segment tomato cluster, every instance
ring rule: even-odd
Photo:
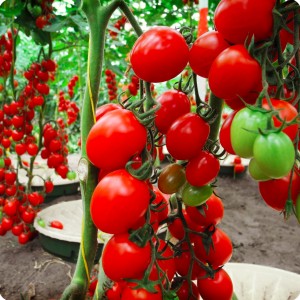
[[[74,123],[77,120],[79,112],[79,108],[74,100],[73,102],[72,99],[74,96],[74,88],[78,80],[78,76],[74,75],[68,84],[68,94],[70,98],[71,99],[66,99],[65,97],[65,93],[62,91],[59,92],[59,96],[58,111],[61,112],[66,112],[67,116],[67,124],[70,125]]]
[[[138,92],[139,88],[139,79],[136,75],[132,75],[131,78],[131,82],[129,83],[127,89],[128,87],[129,92],[132,96],[136,96]]]
[[[118,32],[116,32],[122,30],[124,27],[127,21],[127,18],[124,16],[120,17],[114,24],[113,27],[117,30],[117,31],[110,30],[109,31],[109,35],[112,37],[110,38],[116,39],[117,35],[118,37]]]
[[[6,77],[8,76],[11,69],[13,56],[13,48],[14,46],[13,33],[9,30],[6,35],[2,35],[0,38],[0,77]],[[17,32],[18,31],[14,31],[14,36]]]
[[[27,9],[34,19],[35,19],[35,23],[37,28],[42,29],[46,26],[51,24],[50,20],[54,17],[53,12],[53,8],[52,4],[55,0],[32,0],[27,2]]]
[[[117,89],[116,75],[112,70],[107,69],[106,71],[105,69],[106,82],[108,90],[109,100],[112,101],[116,99],[117,99],[117,93],[118,87]]]

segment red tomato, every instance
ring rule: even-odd
[[[222,202],[220,198],[219,198],[213,194],[203,205],[199,207],[195,207],[187,206],[186,209],[187,214],[192,221],[196,224],[200,226],[207,227],[211,225],[216,225],[220,222],[223,217],[224,213],[224,207]]]
[[[102,259],[103,269],[105,273],[111,280],[115,281],[119,281],[125,278],[137,278],[143,275],[149,264],[151,259],[151,247],[148,242],[145,247],[141,248],[133,242],[129,240],[129,233],[115,234],[108,242],[105,247],[102,254]]]
[[[186,243],[180,246],[180,248],[182,252],[180,256],[176,256],[175,259],[176,269],[179,275],[183,276],[187,276],[191,262],[191,254],[188,247]],[[202,276],[205,272],[199,265],[195,260],[193,263],[191,278],[193,280],[195,280],[198,276]]]
[[[112,287],[105,292],[105,294],[107,298],[107,300],[120,300],[123,288],[123,282],[114,282]]]
[[[209,85],[212,92],[218,97],[222,99],[227,99],[239,96],[243,98],[258,86],[262,79],[262,71],[260,65],[255,59],[251,57],[247,49],[242,45],[235,45],[226,49],[214,60],[209,73]]]
[[[276,1],[274,0],[266,0],[262,2],[259,0],[222,0],[216,8],[214,18],[214,22],[217,30],[223,35],[224,39],[234,44],[244,44],[247,37],[249,42],[253,35],[254,35],[256,41],[266,40],[272,36],[273,24],[273,16],[272,11]],[[259,7],[259,10],[256,8]]]
[[[295,107],[288,102],[283,100],[271,99],[272,107],[273,105],[274,110],[278,111],[278,112],[280,119],[284,120],[287,122],[289,122],[293,120],[297,117],[298,113]],[[292,141],[296,138],[298,130],[298,124],[292,124],[294,125],[290,125],[283,129],[283,132],[289,136]],[[279,120],[277,116],[273,116],[274,125],[279,128],[282,124],[282,121]],[[267,99],[263,99],[263,108],[269,110],[271,109],[267,101]]]
[[[222,269],[215,273],[215,274],[214,278],[203,278],[205,279],[198,278],[197,282],[198,290],[203,300],[231,300],[233,295],[233,285],[230,277],[225,270]]]
[[[177,295],[179,299],[180,300],[200,300],[200,295],[198,291],[197,287],[195,283],[191,282],[192,292],[192,293],[190,296],[189,284],[187,280],[183,280],[183,281],[178,291],[177,290]]]
[[[259,190],[262,197],[266,204],[272,208],[281,212],[284,208],[288,197],[289,184],[291,173],[281,178],[277,179],[273,179],[266,181],[259,181]],[[292,180],[292,191],[291,195],[295,206],[297,197],[300,192],[300,177],[298,173],[294,170]]]
[[[20,244],[24,244],[28,243],[31,237],[31,233],[29,232],[22,232],[18,237],[18,241]]]
[[[173,237],[174,237],[179,240],[182,240],[184,237],[185,233],[184,228],[182,222],[180,218],[175,218],[173,221],[168,223],[168,228]],[[197,232],[201,232],[205,229],[204,228],[198,225],[191,220],[185,210],[183,210],[183,214],[185,219],[187,223],[189,228]],[[190,233],[190,238],[191,238],[196,235],[191,233]]]
[[[62,223],[61,222],[57,220],[54,220],[50,222],[50,227],[62,230],[64,227]]]
[[[92,196],[90,209],[93,221],[99,230],[113,234],[126,232],[135,225],[140,218],[144,216],[148,207],[150,200],[150,193],[147,183],[136,179],[125,170],[121,169],[110,173],[103,178],[98,184]]]
[[[174,121],[179,117],[185,114],[190,112],[191,106],[190,101],[186,94],[180,91],[174,90],[169,90],[160,95],[156,100],[161,106],[156,113],[155,124],[159,132],[165,134],[168,130]]]
[[[224,39],[220,33],[216,31],[211,31],[203,34],[199,36],[192,46],[190,50],[189,57],[189,63],[194,73],[198,75],[203,77],[208,78],[209,72],[211,65],[216,57],[224,50],[230,46]]]
[[[234,117],[238,111],[233,111],[226,119],[223,123],[220,130],[219,137],[220,143],[223,148],[230,154],[236,155],[235,154],[235,152],[232,146],[231,141],[231,135],[230,133],[231,129],[231,125]]]
[[[125,288],[123,291],[122,295],[121,300],[162,300],[163,298],[161,290],[158,284],[156,287],[154,288],[158,291],[156,293],[152,293],[142,288],[136,289],[134,289],[136,285],[136,284],[129,283]]]
[[[180,117],[172,124],[167,133],[166,138],[166,145],[169,152],[175,159],[180,160],[187,160],[192,158],[198,155],[201,151],[206,142],[209,135],[210,129],[209,124],[204,121],[200,116],[194,113],[189,113]]]
[[[133,155],[140,153],[146,145],[147,136],[147,132],[144,126],[141,125],[132,112],[124,109],[117,109],[107,113],[96,122],[89,133],[86,145],[87,154],[90,161],[97,167],[109,170],[113,170],[126,167],[125,165]]]
[[[159,275],[155,263],[151,271],[149,279],[154,281],[160,279],[158,278],[162,278],[162,281],[165,282],[164,275],[164,274],[167,276],[169,281],[171,282],[176,272],[176,268],[174,258],[173,259],[174,254],[172,249],[168,246],[166,246],[166,242],[162,240],[159,240],[159,245],[158,249],[159,255],[157,259],[157,262],[159,266],[164,273],[162,275],[160,271]]]
[[[106,104],[105,104],[97,108],[96,113],[96,121],[97,121],[104,115],[108,112],[118,109],[119,109],[123,108],[118,104],[110,103]]]
[[[212,236],[212,244],[209,249],[208,254],[206,251],[201,237],[195,238],[195,251],[196,255],[199,259],[205,263],[209,263],[215,270],[229,261],[232,255],[233,247],[231,241],[225,232],[218,228],[216,228]]]
[[[6,202],[3,208],[4,213],[9,216],[14,216],[17,212],[19,204],[19,201],[15,198],[14,198],[11,200],[6,201]]]
[[[18,236],[22,233],[24,229],[24,225],[23,223],[19,223],[19,224],[13,226],[11,230],[13,235]]]
[[[212,154],[206,151],[201,151],[198,156],[191,159],[188,163],[186,167],[186,178],[189,183],[194,186],[201,186],[206,185],[212,182],[217,176],[219,172],[220,168],[220,164],[218,159]]]
[[[158,26],[149,30],[140,36],[133,46],[130,56],[130,60],[132,68],[136,75],[143,80],[149,82],[161,82],[170,80],[182,72],[188,62],[189,49],[183,36],[175,30],[164,26]]]

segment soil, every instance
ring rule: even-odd
[[[225,216],[220,226],[231,238],[234,246],[234,252],[231,262],[242,262],[265,265],[279,268],[300,274],[300,243],[299,226],[294,217],[285,223],[282,215],[266,206],[259,194],[256,182],[251,179],[247,173],[243,177],[234,179],[230,177],[220,177],[218,181],[217,194],[222,197],[225,207]],[[64,261],[44,251],[37,239],[26,245],[19,245],[14,236],[8,234],[0,239],[0,295],[7,300],[21,299],[21,295],[36,295],[32,299],[41,300],[59,299],[62,292],[69,283],[75,268],[75,264]],[[56,198],[55,202],[78,199],[80,195]]]

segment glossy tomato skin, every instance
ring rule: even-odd
[[[140,218],[144,216],[149,205],[150,198],[150,194],[148,186],[146,182],[138,180],[131,175],[124,169],[120,169],[110,173],[103,178],[98,184],[92,196],[90,209],[93,221],[98,229],[104,232],[113,234],[127,232]]]
[[[185,205],[192,206],[197,206],[201,205],[207,201],[212,194],[213,193],[213,189],[210,185],[198,186],[200,187],[190,185],[188,182],[184,187],[182,191],[182,199],[185,204]]]
[[[231,132],[230,134],[231,129],[231,125],[234,117],[238,111],[232,111],[234,112],[230,113],[223,123],[220,130],[219,136],[219,140],[222,147],[230,154],[236,155],[235,154],[235,152],[232,146],[231,139]]]
[[[235,45],[226,49],[218,55],[212,64],[209,74],[209,85],[213,94],[222,99],[233,98],[237,96],[244,97],[256,88],[262,80],[262,71],[260,65],[255,59],[251,57],[247,49],[242,45]]]
[[[198,75],[203,77],[208,78],[210,68],[213,61],[221,52],[230,46],[224,39],[220,33],[216,31],[211,31],[205,33],[198,37],[192,46],[190,50],[189,57],[189,62],[190,66],[194,72]]]
[[[289,174],[279,179],[273,179],[266,181],[259,182],[259,190],[262,197],[266,204],[275,210],[282,211],[285,207],[286,202],[288,199],[288,194],[290,178],[291,174]],[[294,204],[296,204],[297,197],[300,192],[300,177],[298,173],[294,170],[292,180],[292,191],[291,196]]]
[[[254,143],[253,148],[254,157],[259,167],[263,172],[263,173],[272,178],[280,178],[288,174],[291,169],[292,169],[295,162],[295,153],[294,146],[291,140],[285,133],[281,132],[271,133],[264,135],[259,135],[256,139]]]
[[[248,170],[250,175],[254,180],[261,181],[270,180],[271,178],[264,173],[257,163],[258,162],[254,159],[256,158],[251,158],[250,162],[249,163]]]
[[[179,299],[180,300],[198,300],[200,299],[200,295],[196,285],[194,282],[191,282],[192,288],[192,295],[190,295],[189,290],[189,284],[187,280],[183,280],[183,281],[178,291],[177,290],[177,295]]]
[[[122,293],[121,300],[163,300],[163,298],[161,290],[159,286],[157,284],[156,289],[157,293],[152,293],[142,288],[136,289],[134,289],[135,285],[136,284],[128,284],[127,287],[125,287]]]
[[[247,37],[249,42],[254,34],[255,41],[261,41],[269,38],[272,36],[273,24],[273,16],[272,11],[276,1],[274,0],[267,0],[262,2],[259,0],[221,0],[215,11],[214,20],[216,29],[223,35],[224,39],[234,44],[244,44]],[[261,8],[258,11],[257,7]]]
[[[205,203],[203,206],[197,207],[186,206],[186,211],[191,220],[196,224],[200,226],[207,227],[211,225],[216,225],[220,222],[223,217],[224,213],[224,207],[222,202],[221,199],[213,194]]]
[[[244,108],[239,111],[234,117],[231,125],[231,129],[230,133],[232,146],[236,154],[244,158],[249,158],[253,156],[253,146],[255,141],[258,136],[258,129],[265,129],[267,125],[268,114],[258,111],[254,111],[248,108]]]
[[[191,185],[199,187],[206,185],[212,182],[217,176],[220,170],[220,164],[218,159],[212,154],[207,151],[201,151],[198,156],[191,159],[188,163],[186,167],[186,176],[187,180]]]
[[[183,185],[186,181],[185,172],[184,167],[178,164],[174,163],[166,166],[162,171],[159,176],[158,181],[158,187],[160,191],[166,194],[172,194],[177,192]]]
[[[105,169],[106,170],[114,170],[124,168],[129,159],[134,155],[140,153],[146,145],[147,135],[147,130],[139,122],[132,112],[124,109],[116,109],[105,114],[95,123],[88,135],[87,140],[86,147],[88,158],[96,167]]]
[[[176,90],[169,90],[160,95],[156,100],[161,106],[155,113],[155,124],[159,132],[166,134],[169,128],[176,119],[181,116],[185,114],[190,112],[191,106],[190,101],[186,94],[180,91]]]
[[[97,121],[108,112],[118,109],[119,109],[123,108],[118,104],[110,103],[106,104],[105,104],[97,108],[96,113],[96,121]]]
[[[209,135],[210,127],[201,117],[194,113],[189,113],[180,117],[172,124],[167,133],[166,138],[166,145],[169,152],[175,159],[180,160],[187,160],[192,158],[196,156],[201,150],[205,144]]]
[[[182,72],[188,62],[189,49],[183,36],[175,30],[164,26],[157,26],[147,31],[138,38],[133,47],[130,56],[130,60],[133,70],[138,77],[147,82],[162,82],[170,80]]]
[[[154,186],[153,189],[154,192],[156,196],[157,197],[153,200],[152,204],[157,206],[157,212],[155,212],[157,215],[158,222],[160,222],[166,219],[168,215],[169,211],[169,203],[167,198],[162,194],[158,188]]]
[[[195,239],[195,252],[198,259],[205,263],[207,262],[212,265],[213,269],[216,269],[229,261],[232,255],[233,247],[231,241],[225,232],[218,228],[216,228],[212,236],[212,242],[214,246],[210,246],[209,253],[206,252],[201,236]]]
[[[217,272],[216,273],[214,278],[203,278],[205,279],[198,278],[197,282],[198,290],[203,300],[231,300],[233,295],[233,285],[230,277],[225,270],[222,269]]]
[[[119,281],[125,278],[137,278],[143,275],[143,274],[151,260],[151,248],[150,243],[147,243],[145,247],[140,247],[133,242],[129,240],[129,233],[115,234],[108,242],[105,247],[102,254],[102,259],[103,269],[105,273],[111,280],[115,281]]]
[[[280,119],[284,120],[287,122],[289,122],[293,120],[297,117],[298,113],[295,107],[289,103],[289,102],[277,99],[271,99],[272,107],[273,105],[274,110],[278,111],[278,112]],[[298,130],[298,126],[297,124],[293,124],[288,126],[282,130],[285,134],[289,136],[292,141],[294,141],[297,135]],[[282,123],[277,116],[273,116],[274,125],[279,128],[282,124]],[[262,107],[268,110],[270,110],[271,109],[267,101],[267,99],[263,99],[262,103]]]

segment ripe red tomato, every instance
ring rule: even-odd
[[[284,120],[287,122],[289,122],[293,120],[297,117],[298,113],[295,107],[288,102],[283,100],[273,99],[271,99],[272,107],[273,105],[274,110],[278,112],[280,119]],[[292,141],[294,141],[297,135],[298,129],[298,124],[294,124],[288,126],[282,130],[283,132],[289,136]],[[282,121],[279,120],[277,116],[273,116],[274,125],[279,128],[282,124]],[[262,104],[265,109],[269,110],[271,109],[267,101],[267,99],[263,99],[263,100]]]
[[[96,121],[97,121],[104,115],[108,112],[114,110],[123,108],[120,105],[112,103],[107,103],[109,104],[105,104],[97,108],[96,113]]]
[[[195,238],[195,251],[197,258],[205,263],[209,263],[215,270],[229,261],[232,255],[233,247],[231,241],[225,232],[218,228],[216,228],[212,236],[212,244],[209,249],[209,253],[206,252],[203,242],[201,237]]]
[[[274,0],[266,0],[262,2],[259,0],[222,0],[216,8],[214,18],[214,22],[217,30],[223,35],[224,39],[234,44],[244,44],[247,37],[249,42],[253,35],[254,35],[256,41],[266,40],[272,36],[273,24],[273,16],[272,11],[276,1]],[[261,8],[258,11],[257,7]]]
[[[175,30],[164,26],[157,26],[147,31],[138,38],[133,47],[130,56],[130,60],[133,70],[138,77],[147,82],[162,82],[170,80],[182,72],[188,62],[189,49],[183,36]]]
[[[15,198],[12,200],[7,200],[3,208],[4,213],[9,216],[13,216],[16,215],[18,209],[19,203],[19,201]]]
[[[155,192],[156,197],[153,201],[152,204],[156,206],[157,208],[156,207],[157,212],[156,213],[158,218],[158,222],[160,222],[166,219],[168,215],[169,209],[169,205],[168,201],[164,195],[159,191],[159,189],[154,186],[153,188],[154,194]]]
[[[54,220],[50,222],[50,227],[62,230],[64,227],[62,223],[61,222],[57,220]]]
[[[164,273],[165,274],[160,273],[159,274],[155,264],[154,263],[153,268],[152,268],[149,279],[154,281],[160,279],[158,278],[162,278],[162,282],[165,282],[164,274],[167,276],[169,281],[171,282],[176,272],[176,268],[174,258],[173,259],[174,254],[173,250],[169,247],[171,246],[166,246],[166,242],[162,240],[159,240],[159,244],[158,249],[159,255],[157,261],[158,264],[160,268]]]
[[[135,178],[125,170],[121,169],[110,173],[103,178],[98,184],[92,196],[90,209],[93,221],[99,230],[113,234],[127,232],[131,227],[135,225],[140,218],[145,214],[150,202],[150,194],[148,184]]]
[[[266,181],[259,181],[259,190],[262,197],[266,204],[272,208],[276,210],[281,211],[284,209],[286,201],[287,201],[288,197],[289,184],[291,173],[283,177],[278,179],[274,179]],[[297,197],[300,192],[300,177],[296,170],[293,172],[292,183],[292,191],[291,196],[295,206]]]
[[[197,156],[191,159],[188,163],[186,167],[186,178],[189,183],[194,186],[200,187],[208,184],[212,182],[217,176],[219,172],[220,168],[220,164],[218,159],[212,154],[206,151],[201,151]]]
[[[242,45],[236,45],[228,48],[219,54],[212,64],[209,74],[209,85],[212,92],[218,97],[222,99],[232,98],[237,96],[244,97],[256,88],[262,80],[262,71],[260,65],[255,59],[251,57],[247,49]]]
[[[36,215],[35,211],[31,209],[26,209],[28,210],[23,211],[21,215],[22,220],[26,223],[28,224],[32,224]]]
[[[18,237],[18,241],[20,244],[24,244],[28,243],[31,237],[31,233],[29,232],[22,232]]]
[[[197,283],[199,293],[203,300],[230,300],[232,299],[233,291],[233,285],[230,277],[225,270],[222,269],[215,273],[215,274],[214,278],[202,278],[204,279],[198,278]]]
[[[105,247],[102,254],[102,259],[103,269],[105,273],[111,280],[115,281],[119,281],[125,278],[137,278],[143,275],[149,264],[151,259],[151,248],[150,243],[147,243],[145,247],[140,247],[136,244],[129,240],[129,233],[115,234],[108,242]]]
[[[169,152],[175,159],[180,160],[187,160],[192,158],[198,155],[201,151],[206,142],[209,135],[210,129],[209,124],[204,121],[200,116],[194,113],[189,113],[180,117],[172,124],[167,133],[166,138],[166,145]]]
[[[187,276],[189,269],[191,262],[192,264],[191,254],[189,250],[188,245],[185,243],[180,246],[180,248],[182,252],[180,256],[176,256],[175,259],[176,270],[179,275],[183,276]],[[192,270],[191,279],[194,280],[199,276],[200,276],[205,273],[204,272],[204,271],[194,259]],[[191,247],[195,248],[194,247],[193,244]]]
[[[196,224],[200,226],[207,227],[211,225],[216,225],[220,222],[223,217],[224,213],[224,207],[222,202],[220,198],[219,198],[213,194],[202,206],[198,207],[187,206],[186,209],[187,214],[192,221]]]
[[[223,123],[220,130],[219,137],[220,143],[223,148],[230,154],[236,155],[235,154],[235,152],[232,146],[231,141],[231,132],[230,134],[231,126],[232,122],[234,117],[238,111],[232,111],[234,112],[230,113]]]
[[[86,148],[88,157],[91,162],[100,169],[113,170],[124,168],[126,164],[132,156],[141,152],[146,145],[147,136],[147,132],[144,126],[141,125],[132,112],[124,109],[117,109],[107,113],[98,120],[92,128],[87,138]]]
[[[47,180],[47,182],[46,180],[44,184],[45,188],[45,192],[47,193],[51,193],[54,189],[54,185],[52,181],[51,180]]]
[[[224,39],[220,33],[216,31],[211,31],[205,33],[198,37],[192,46],[190,50],[189,57],[189,62],[190,66],[194,72],[198,75],[203,77],[208,78],[209,72],[211,65],[216,57],[224,50],[230,46]]]
[[[155,124],[159,132],[165,134],[168,130],[174,121],[179,117],[185,114],[190,112],[191,106],[190,101],[186,94],[180,91],[174,90],[169,90],[160,95],[156,100],[161,106],[156,113]]]
[[[38,145],[34,143],[29,143],[31,144],[28,144],[26,149],[27,151],[30,156],[34,156],[37,155],[38,151],[39,151],[38,146]]]
[[[177,292],[177,297],[178,295],[179,300],[198,300],[200,299],[200,295],[196,285],[194,282],[191,282],[192,289],[192,293],[190,296],[189,283],[187,280],[183,280],[181,285]]]
[[[24,225],[23,223],[19,223],[19,224],[14,225],[11,230],[13,235],[18,236],[22,233],[24,229]]]
[[[134,284],[130,283],[123,290],[121,300],[162,300],[163,298],[161,290],[158,284],[155,288],[157,292],[156,293],[152,293],[142,288],[137,289],[135,288],[136,284]]]

